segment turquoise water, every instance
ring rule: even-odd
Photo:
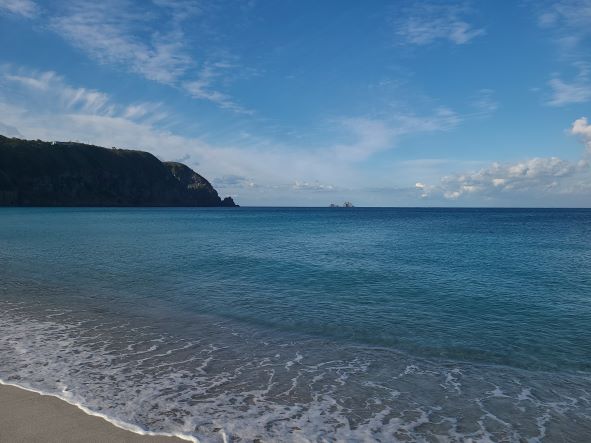
[[[123,421],[154,431],[183,433],[202,440],[267,441],[462,441],[585,441],[591,430],[591,210],[469,209],[296,209],[247,208],[231,209],[28,209],[0,208],[0,379],[59,395]]]

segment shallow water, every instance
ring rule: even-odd
[[[591,432],[591,210],[372,209],[5,209],[0,209],[0,379],[58,395],[119,420],[154,431],[182,433],[206,441],[395,441],[586,441]]]

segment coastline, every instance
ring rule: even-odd
[[[16,385],[0,381],[0,441],[29,442],[81,442],[85,441],[125,443],[180,443],[184,441],[197,441],[185,436],[166,435],[148,432],[134,426],[119,422],[75,404],[54,395],[46,394]]]

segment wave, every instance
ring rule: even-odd
[[[493,367],[456,362],[418,359],[384,349],[362,347],[310,337],[284,334],[204,317],[195,317],[193,322],[174,331],[134,318],[43,308],[35,304],[0,302],[0,381],[46,395],[55,396],[119,427],[144,435],[169,435],[196,442],[235,441],[302,441],[449,440],[527,440],[533,442],[546,438],[579,441],[583,435],[591,435],[591,379],[585,374],[540,373],[504,367]]]

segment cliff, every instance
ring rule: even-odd
[[[162,162],[150,153],[132,150],[108,148],[70,142],[50,142],[23,140],[0,136],[0,206],[7,206],[226,206],[231,207],[236,206],[231,198],[220,199],[217,192],[207,180],[185,165],[174,162]]]

